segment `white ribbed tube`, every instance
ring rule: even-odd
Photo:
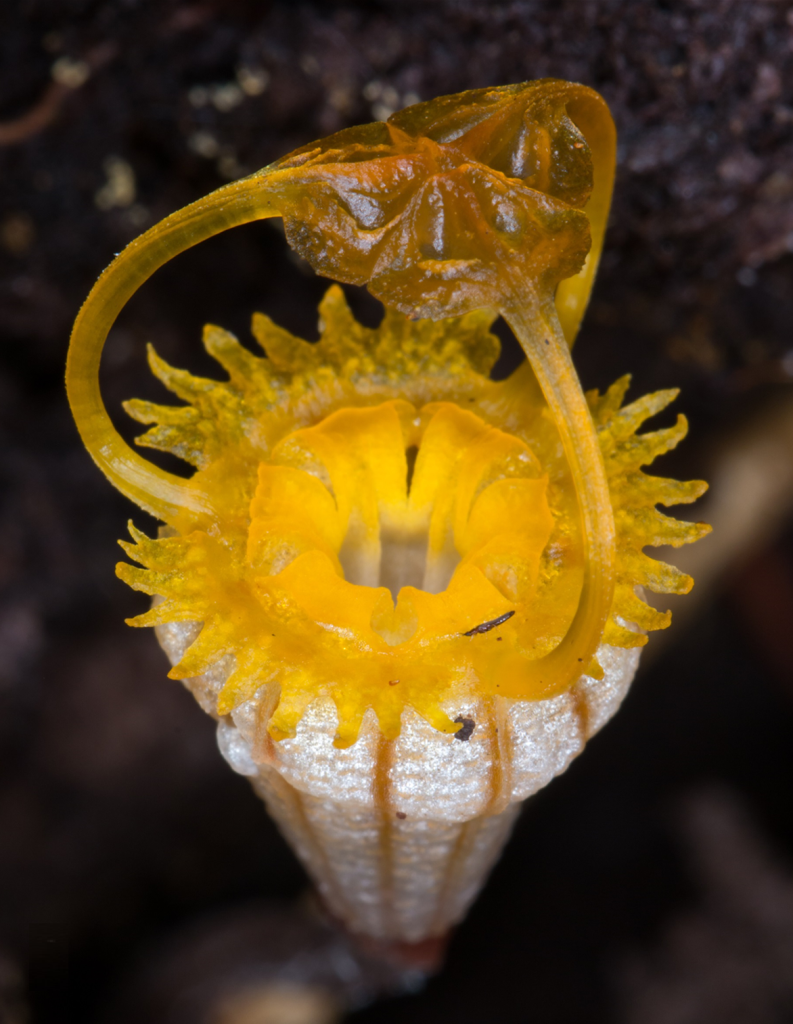
[[[414,943],[444,933],[464,916],[507,840],[521,801],[543,787],[581,752],[587,740],[616,712],[630,685],[639,660],[639,649],[600,648],[597,656],[606,674],[600,682],[585,676],[570,692],[543,701],[512,701],[502,698],[451,703],[445,709],[452,719],[469,717],[476,724],[468,741],[438,732],[412,711],[404,713],[402,734],[392,743],[382,738],[372,712],[366,714],[358,743],[342,751],[332,745],[337,723],[333,702],[320,698],[310,706],[298,727],[296,737],[276,743],[268,738],[253,760],[256,703],[249,701],[218,722],[218,744],[223,755],[235,771],[247,776],[318,887],[330,910],[353,931],[381,940]],[[213,715],[218,693],[232,666],[228,658],[203,676],[184,681],[204,708]],[[174,665],[198,633],[196,624],[174,624],[157,628],[160,642]]]

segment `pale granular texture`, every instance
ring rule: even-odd
[[[308,708],[293,739],[256,745],[255,701],[246,702],[218,722],[218,748],[234,770],[246,776],[297,853],[332,912],[353,931],[382,939],[415,942],[443,932],[462,918],[481,887],[507,839],[521,802],[566,769],[588,740],[616,712],[636,672],[640,651],[602,646],[597,654],[605,675],[600,681],[585,676],[567,693],[543,701],[462,700],[444,707],[450,717],[469,723],[458,737],[438,732],[411,710],[404,714],[401,736],[390,744],[381,737],[373,713],[366,714],[358,743],[344,750],[332,746],[338,719],[331,699],[318,699]],[[212,714],[215,699],[233,665],[228,658],[207,673],[185,682],[204,708]],[[172,662],[177,662],[198,631],[195,623],[157,627],[159,640]]]

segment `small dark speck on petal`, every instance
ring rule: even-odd
[[[454,734],[455,739],[462,741],[468,741],[470,738],[475,728],[476,724],[472,718],[468,717],[459,716],[454,721],[461,724],[461,728]]]
[[[407,814],[405,812],[397,811],[396,813],[396,817],[401,820],[405,820],[407,818]]]
[[[487,621],[475,626],[461,635],[470,637],[488,632],[493,629],[501,625],[508,620],[516,613],[512,610],[492,620]]]

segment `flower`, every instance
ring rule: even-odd
[[[276,740],[293,735],[306,707],[319,698],[332,698],[338,716],[337,747],[355,743],[366,710],[373,707],[384,736],[398,737],[404,708],[411,708],[443,733],[460,731],[443,706],[459,695],[536,699],[570,687],[583,672],[599,675],[598,665],[586,665],[555,692],[540,690],[527,668],[559,645],[576,613],[584,559],[578,510],[557,427],[526,365],[503,383],[488,379],[500,346],[489,328],[494,315],[480,311],[438,322],[410,320],[391,310],[377,330],[356,323],[338,286],[331,287],[320,308],[322,336],[315,346],[293,337],[260,314],[253,321],[254,334],[268,356],[252,355],[224,330],[207,327],[204,345],[229,373],[229,382],[209,381],[172,368],[150,351],[151,369],[186,405],[178,408],[137,401],[126,404],[135,419],[154,425],[140,442],[179,455],[197,467],[202,486],[224,494],[224,527],[150,540],[132,527],[135,543],[122,546],[144,569],[121,563],[118,574],[134,587],[162,600],[132,625],[201,622],[204,627],[170,675],[182,679],[200,676],[229,655],[235,664],[218,697],[217,714],[227,714],[248,700],[265,709],[258,726]],[[686,421],[652,434],[636,435],[636,429],[675,397],[667,390],[622,407],[628,377],[601,395],[588,395],[617,521],[617,589],[602,643],[629,648],[646,643],[646,634],[625,627],[664,628],[670,621],[635,594],[638,585],[660,592],[686,592],[691,578],[641,553],[644,545],[684,544],[703,536],[709,528],[660,515],[653,505],[694,501],[706,486],[648,477],[640,469],[681,440]]]
[[[685,420],[653,433],[636,432],[677,394],[661,391],[625,405],[627,376],[604,392],[583,393],[570,354],[602,249],[614,168],[616,133],[604,101],[585,86],[548,80],[443,97],[312,144],[174,214],[132,243],[101,276],[75,323],[67,372],[69,399],[88,451],[117,488],[166,524],[155,539],[134,528],[118,575],[155,601],[132,625],[154,625],[174,669],[218,723],[218,744],[234,769],[248,776],[315,879],[330,909],[355,932],[409,942],[444,933],[464,913],[507,835],[519,802],[560,773],[618,707],[631,681],[647,631],[668,626],[670,617],[644,603],[643,590],[683,593],[691,578],[643,553],[644,546],[685,544],[706,535],[708,526],[671,519],[655,507],[694,501],[706,487],[648,476],[641,470],[685,436]],[[203,344],[229,375],[226,381],[197,378],[150,353],[152,371],[185,405],[128,402],[130,415],[151,427],[138,443],[174,453],[196,468],[189,481],[156,468],[127,446],[112,426],[101,399],[97,371],[106,334],[124,303],[156,268],[187,247],[236,224],[275,215],[284,217],[287,239],[318,271],[343,282],[365,283],[387,306],[382,325],[370,330],[355,322],[338,285],[330,287],[320,307],[321,341],[311,346],[257,314],[252,330],[264,353],[256,356],[220,327],[206,327]],[[499,345],[489,327],[500,313],[512,328],[528,359],[508,380],[490,380]]]

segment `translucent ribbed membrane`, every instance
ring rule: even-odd
[[[218,747],[233,769],[248,778],[317,885],[330,910],[353,931],[384,940],[414,942],[443,933],[464,916],[507,840],[521,802],[563,771],[618,708],[636,672],[640,650],[602,646],[597,655],[605,674],[600,682],[585,676],[569,691],[551,699],[537,701],[473,700],[445,706],[448,715],[474,723],[468,741],[436,731],[413,711],[404,713],[402,734],[394,742],[383,739],[371,712],[366,714],[358,743],[345,750],[332,746],[338,718],[331,699],[318,699],[307,709],[294,738],[275,743],[268,737],[257,746],[256,701],[248,701],[218,721]],[[226,658],[205,675],[184,681],[203,708],[213,714],[220,689],[233,664]],[[157,627],[158,638],[172,663],[177,663],[198,632],[198,625],[185,623]]]

